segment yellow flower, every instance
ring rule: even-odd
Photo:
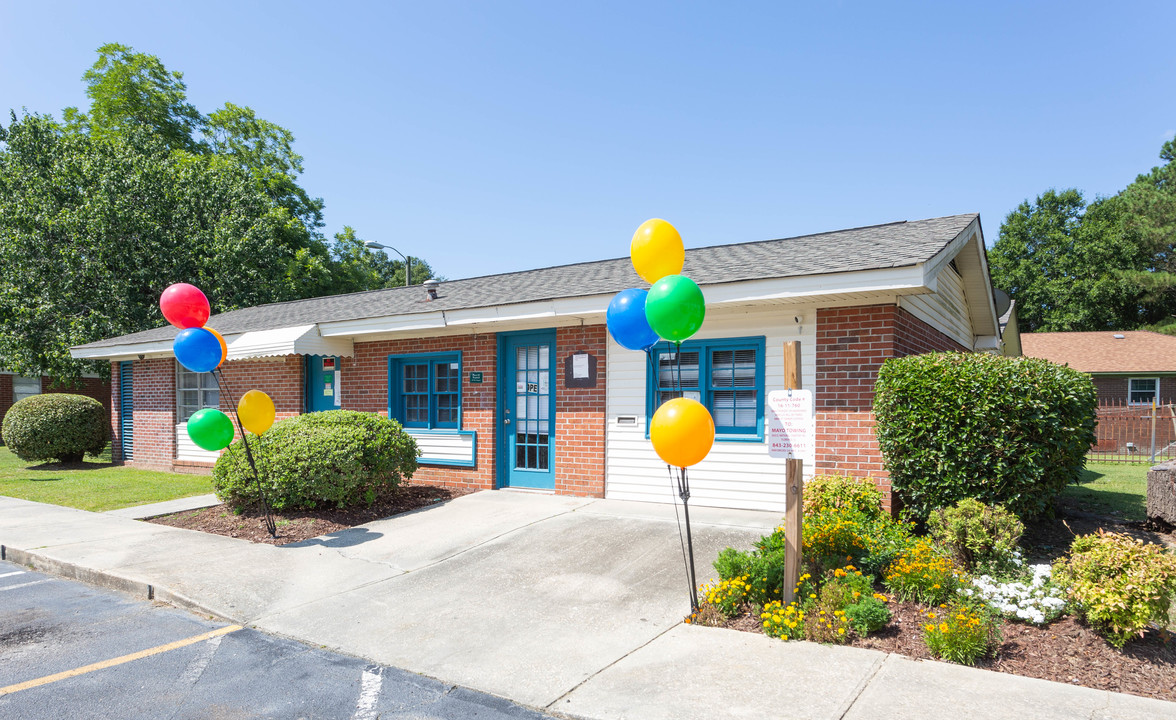
[[[837,630],[839,635],[844,635],[846,631],[845,630],[844,628],[841,628]]]

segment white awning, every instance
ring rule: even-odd
[[[317,326],[313,324],[269,330],[248,332],[235,336],[227,335],[225,338],[228,348],[227,360],[233,360],[277,356],[294,355],[354,356],[353,343],[349,338],[324,338],[320,336]]]

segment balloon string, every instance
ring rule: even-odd
[[[257,468],[246,433],[239,416],[239,412],[234,410],[233,414],[236,419],[236,423],[245,447],[247,459],[253,472],[258,491],[259,502],[264,513],[267,530],[272,538],[276,538],[276,524],[272,516],[270,507],[265,497]],[[220,392],[231,402],[232,395],[227,391],[228,383],[223,377],[223,373],[218,366],[211,373],[218,385]]]
[[[676,341],[675,346],[676,376],[677,387],[676,392],[676,397],[684,397],[684,390],[681,373],[681,341]]]

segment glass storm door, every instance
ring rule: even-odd
[[[541,331],[506,335],[502,344],[504,368],[503,399],[501,406],[500,426],[505,469],[501,486],[543,489],[554,489],[555,382],[555,331]]]

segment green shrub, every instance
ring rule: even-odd
[[[27,397],[12,405],[4,417],[1,433],[6,446],[23,461],[56,460],[63,462],[80,462],[85,454],[98,455],[104,450],[110,438],[110,428],[108,414],[102,403],[86,396],[62,393],[49,393]]]
[[[267,498],[276,511],[332,505],[340,508],[362,502],[370,504],[382,493],[396,488],[403,478],[410,478],[417,467],[418,449],[412,437],[404,433],[397,422],[373,414],[342,410],[303,414],[277,423],[262,436],[250,438],[250,445]],[[238,509],[257,502],[257,489],[242,441],[237,439],[219,458],[213,470],[214,486],[219,498]]]
[[[805,483],[803,491],[803,508],[805,517],[832,510],[855,510],[869,517],[874,517],[882,514],[883,495],[872,479],[866,479],[833,475],[823,475],[814,477]]]
[[[967,570],[974,570],[979,563],[1002,565],[1010,560],[1025,527],[1016,516],[999,506],[990,506],[973,499],[964,499],[951,508],[942,508],[932,511],[928,519],[929,535],[935,543],[952,554],[953,558]]]
[[[850,625],[859,636],[863,637],[884,627],[891,620],[891,612],[885,603],[872,595],[863,598],[845,607],[845,615]]]
[[[1166,624],[1171,601],[1176,594],[1176,556],[1158,545],[1145,543],[1125,535],[1100,531],[1097,535],[1080,536],[1073,541],[1068,557],[1057,561],[1053,567],[1053,580],[1068,589],[1069,597],[1092,625],[1113,645],[1121,648],[1132,636],[1142,636],[1151,621]]]
[[[973,353],[932,353],[888,360],[880,367],[875,394],[876,433],[893,488],[909,517],[924,520],[932,510],[969,498],[1005,506],[1022,517],[1046,511],[1052,498],[1070,482],[1076,481],[1094,437],[1096,396],[1091,376],[1041,359]]]
[[[1001,643],[999,620],[983,610],[958,603],[952,603],[949,607],[929,611],[923,630],[923,639],[929,651],[937,657],[963,664],[972,665],[979,659],[988,655]]]

